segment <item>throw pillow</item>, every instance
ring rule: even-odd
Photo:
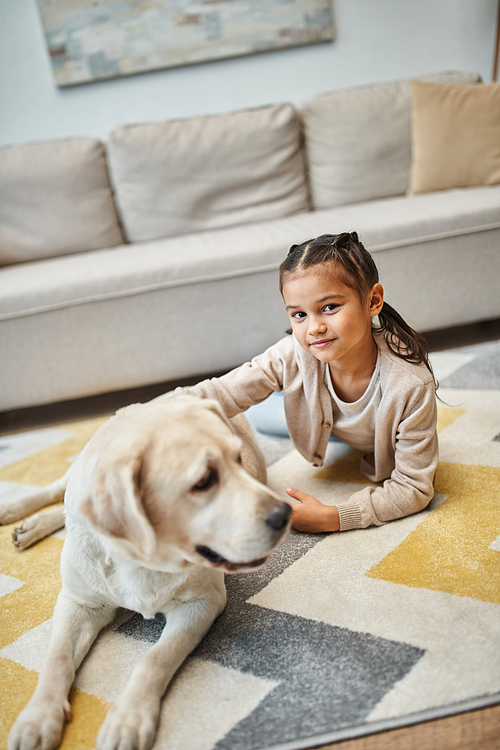
[[[500,83],[481,83],[461,85],[457,84],[447,85],[414,81],[412,85],[412,161],[409,194],[414,194],[456,188],[498,184],[500,180]]]
[[[314,209],[322,209],[405,194],[409,187],[411,159],[411,80],[407,79],[331,91],[312,97],[303,103],[301,111],[306,141],[309,177]],[[476,83],[480,78],[479,73],[454,71],[424,75],[421,80],[444,84],[459,84]]]

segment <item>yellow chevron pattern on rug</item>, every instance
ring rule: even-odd
[[[436,493],[448,496],[446,500],[431,514],[394,550],[366,573],[368,576],[419,588],[433,589],[461,596],[467,596],[500,604],[500,553],[490,547],[500,533],[500,519],[498,490],[500,486],[500,469],[495,467],[457,464],[440,462],[436,475],[435,484]],[[315,478],[330,481],[372,484],[358,471],[362,452],[351,450],[316,474]],[[438,430],[440,434],[467,413],[467,408],[442,406],[438,410]],[[483,394],[485,402],[489,400],[487,394]]]
[[[51,618],[56,600],[61,587],[59,564],[63,541],[57,538],[49,538],[21,553],[13,547],[11,536],[17,523],[0,528],[0,594],[3,593],[1,584],[10,579],[8,588],[12,589],[1,597],[0,624],[0,649],[17,640]],[[33,442],[34,452],[0,468],[0,483],[34,486],[45,486],[65,473],[73,457],[81,451],[95,431],[107,418],[101,417],[64,424],[53,429],[53,444],[36,451],[36,435]],[[5,748],[10,728],[17,715],[30,698],[36,685],[37,673],[7,658],[1,658],[0,666],[0,746]],[[93,747],[97,733],[110,704],[101,698],[73,689],[71,697],[73,719],[64,737],[62,748]],[[23,434],[16,435],[16,443],[23,443]],[[41,434],[40,443],[45,442]]]
[[[62,425],[54,429],[61,432],[61,441],[31,455],[25,457],[0,469],[0,481],[11,482],[36,486],[45,486],[63,475],[67,470],[73,457],[80,452],[100,425],[107,421],[107,417],[99,417]]]
[[[36,671],[27,669],[14,661],[0,658],[0,745],[5,748],[10,728],[15,720],[30,698],[36,686],[38,676]],[[79,748],[93,748],[100,727],[111,704],[98,697],[73,688],[70,694],[70,699],[72,710],[72,719],[67,726],[60,746],[61,750],[75,750]]]
[[[432,513],[394,550],[365,574],[369,576],[405,585],[447,592],[457,596],[467,596],[500,605],[500,552],[491,549],[491,545],[500,534],[499,490],[500,486],[500,468],[440,463],[436,475],[435,486],[436,492],[448,496],[446,500]]]
[[[23,552],[18,551],[12,544],[11,536],[13,526],[0,527],[0,568],[3,578],[8,577],[18,584],[16,588],[2,597],[0,640],[0,649],[4,647],[51,617],[57,596],[61,587],[61,578],[59,568],[59,562],[63,543],[60,539],[50,538]]]
[[[440,461],[435,480],[435,491],[448,498],[431,514],[393,551],[367,572],[368,576],[420,588],[442,591],[458,596],[471,597],[500,605],[500,552],[491,547],[500,533],[499,492],[500,482],[500,444],[496,438],[498,431],[498,393],[484,392],[448,391],[446,399],[469,403],[467,408],[440,408],[440,450],[442,457],[459,459],[458,462]],[[469,444],[471,448],[470,457],[485,463],[464,463],[463,458]]]

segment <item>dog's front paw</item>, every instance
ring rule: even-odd
[[[39,524],[38,520],[41,514],[36,514],[36,515],[24,521],[20,527],[13,528],[12,537],[12,541],[15,547],[21,550],[26,549],[38,541],[46,536],[45,530],[39,528]]]
[[[160,701],[145,698],[140,700],[133,705],[124,700],[117,702],[109,711],[97,737],[96,750],[116,750],[120,748],[130,748],[130,750],[149,750],[154,742],[160,709]]]
[[[60,745],[65,722],[71,719],[70,705],[66,700],[62,705],[51,703],[34,704],[30,702],[18,717],[10,732],[7,746],[8,750],[53,750]]]

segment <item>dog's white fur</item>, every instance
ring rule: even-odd
[[[60,744],[65,721],[70,717],[68,694],[77,669],[101,629],[111,621],[118,606],[139,612],[148,619],[160,611],[166,615],[166,625],[160,639],[135,667],[125,691],[110,710],[97,738],[97,748],[112,750],[119,748],[146,750],[153,745],[162,695],[175,672],[225,607],[224,570],[237,571],[261,565],[288,529],[290,508],[264,486],[265,468],[262,456],[244,416],[227,421],[217,403],[183,396],[124,408],[98,430],[68,473],[65,503],[67,534],[61,558],[62,588],[55,607],[49,651],[34,695],[11,729],[8,750],[51,750]]]

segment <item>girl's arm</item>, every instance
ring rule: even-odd
[[[206,379],[193,386],[180,388],[158,397],[159,399],[168,398],[178,395],[185,394],[203,398],[215,399],[220,403],[227,417],[232,417],[247,410],[251,406],[264,400],[274,391],[281,391],[283,383],[284,362],[292,345],[291,337],[287,337],[243,365],[218,378]]]

